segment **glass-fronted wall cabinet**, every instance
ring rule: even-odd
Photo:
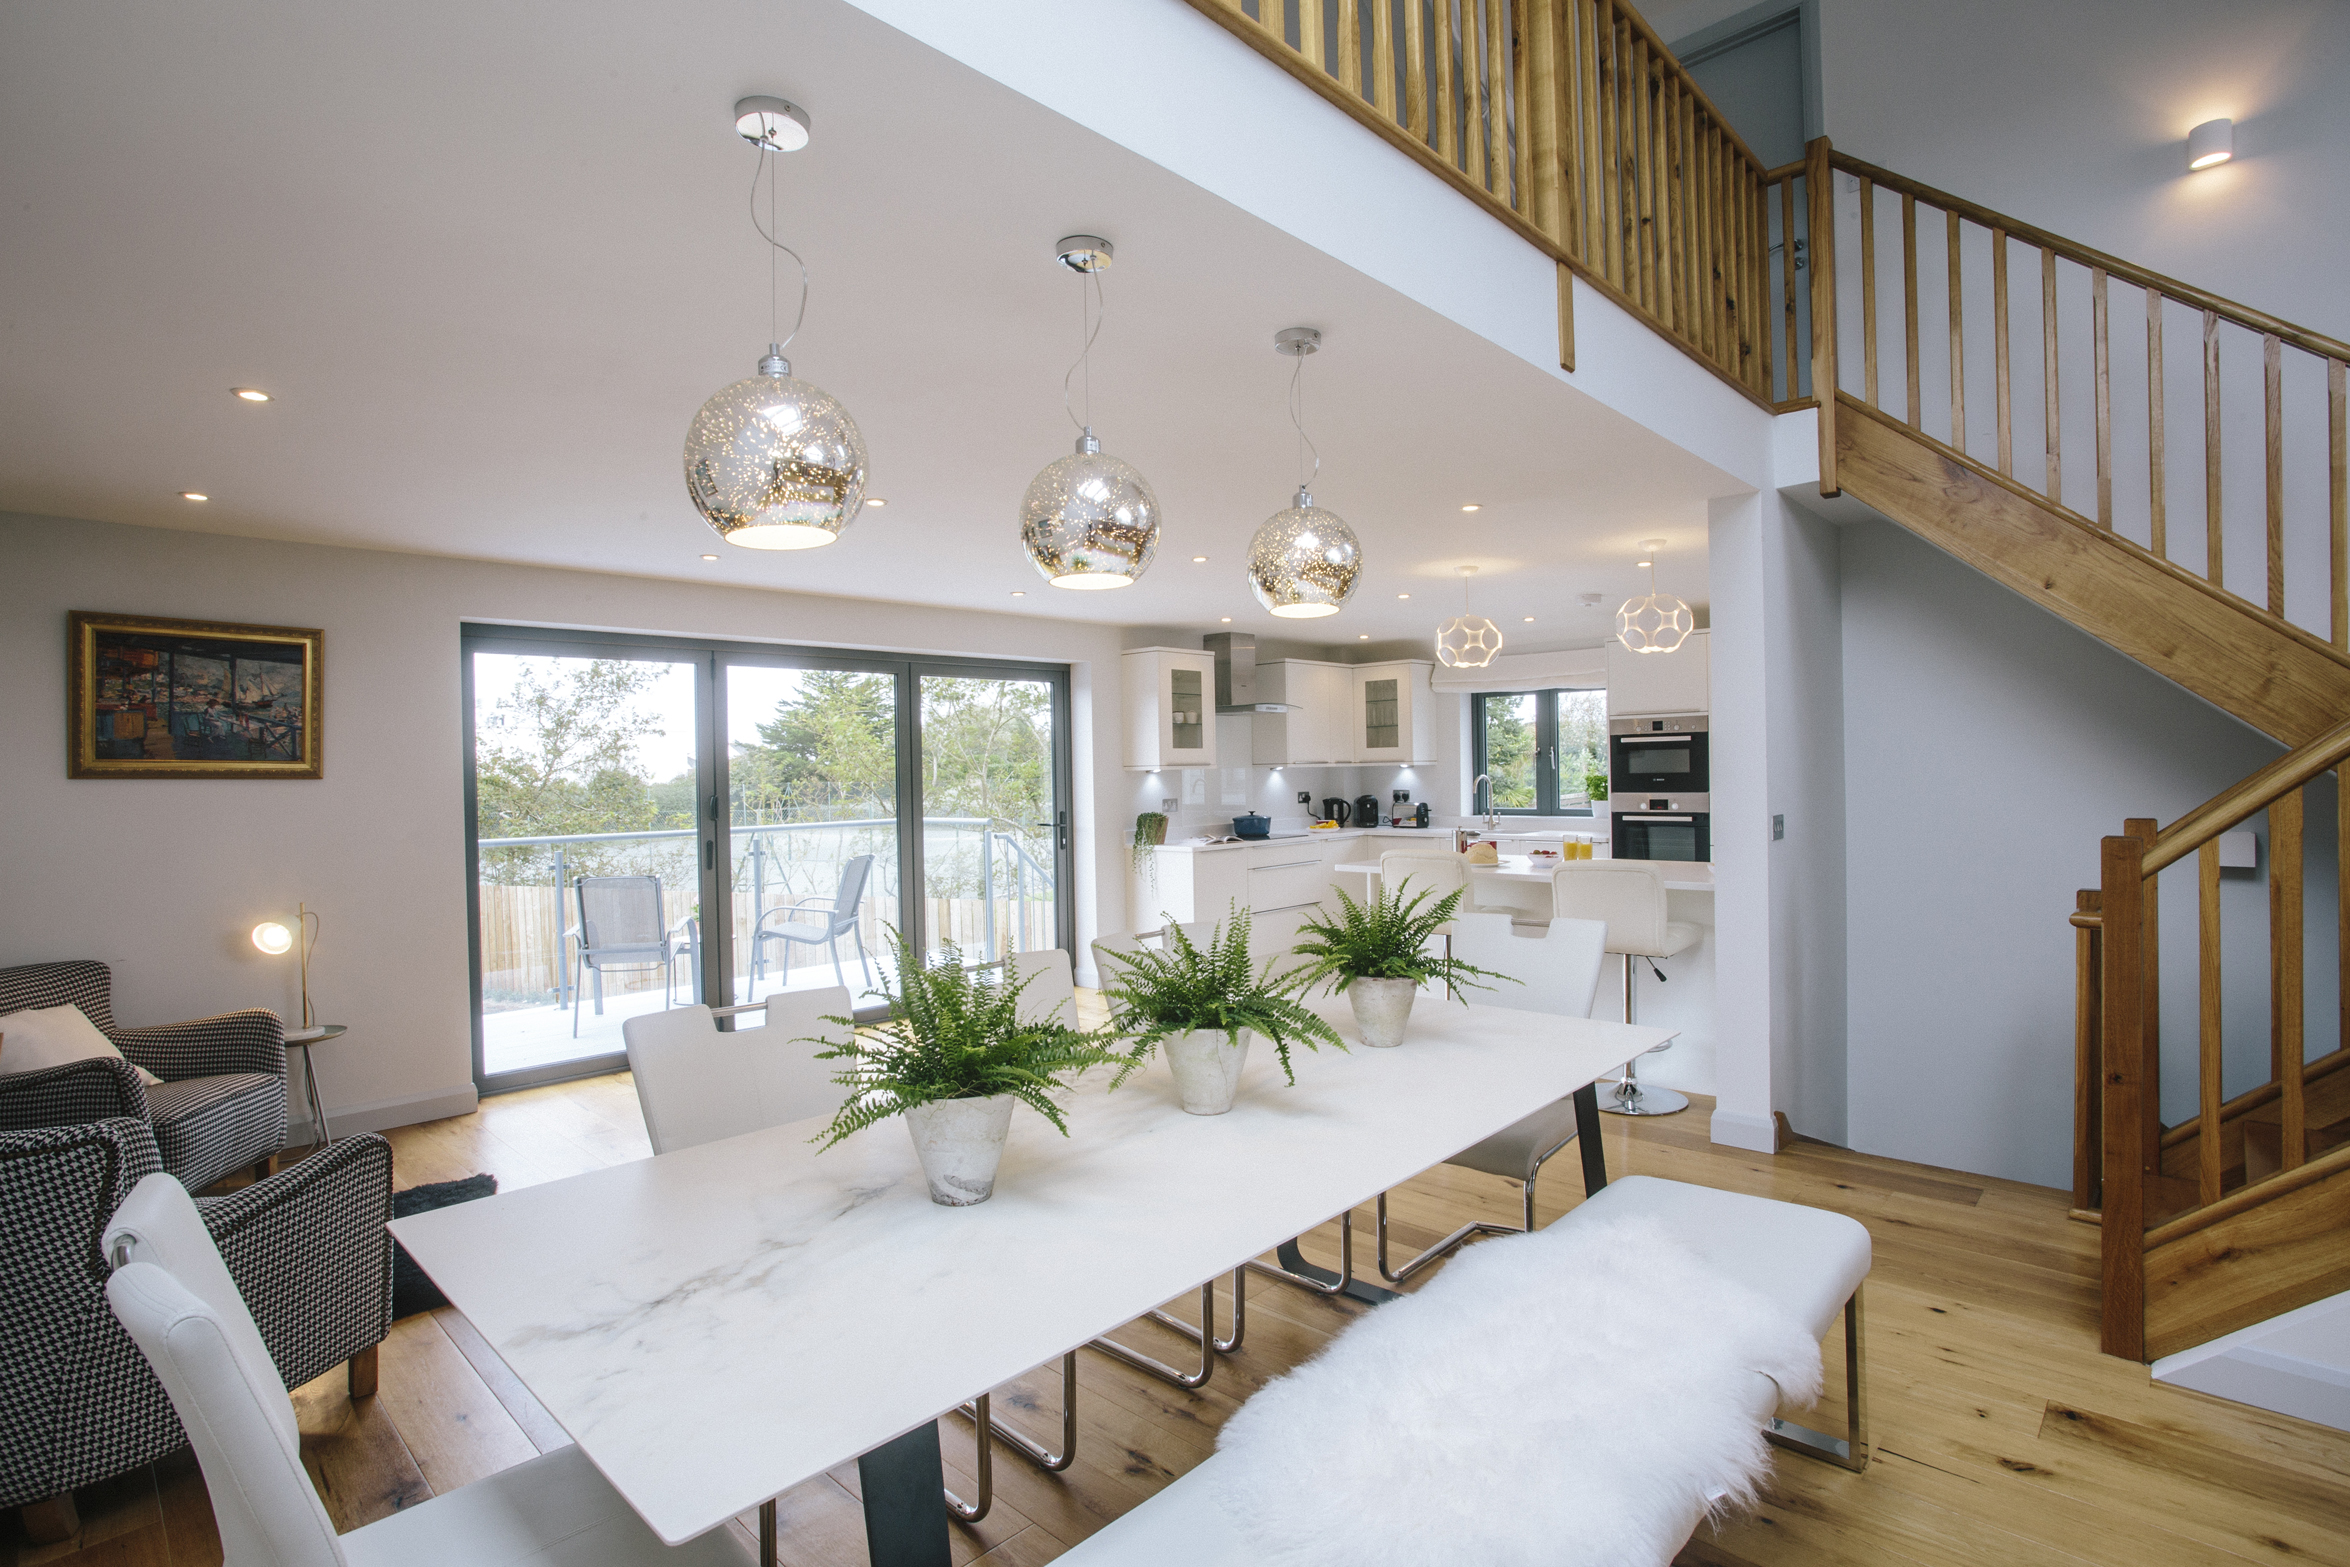
[[[1424,764],[1433,761],[1433,709],[1429,700],[1429,677],[1433,664],[1423,661],[1405,661],[1357,667],[1354,671],[1356,761]]]
[[[1214,660],[1206,650],[1154,647],[1126,651],[1123,656],[1126,721],[1125,766],[1133,771],[1215,766]]]

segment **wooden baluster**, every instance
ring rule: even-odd
[[[1712,358],[1716,365],[1726,367],[1734,360],[1728,306],[1729,230],[1727,219],[1726,181],[1729,152],[1726,128],[1718,121],[1711,124],[1708,135],[1707,174],[1704,196],[1708,211],[1709,270],[1707,275],[1708,307],[1711,318]]]
[[[1631,53],[1630,92],[1627,103],[1628,157],[1627,179],[1637,223],[1633,233],[1636,264],[1632,298],[1653,314],[1657,309],[1657,272],[1654,251],[1655,225],[1655,196],[1648,153],[1653,127],[1649,122],[1652,60],[1645,36],[1634,36]]]
[[[2167,558],[2166,515],[2165,391],[2163,363],[2163,306],[2161,293],[2150,287],[2146,290],[2149,421],[2150,549],[2157,557]]]
[[[2160,903],[2155,883],[2149,878],[2142,905],[2143,939],[2141,962],[2145,991],[2139,1007],[2145,1030],[2142,1040],[2141,1081],[2147,1086],[2141,1098],[2142,1172],[2149,1194],[2158,1189],[2161,1127],[2160,1106]],[[2127,818],[2123,830],[2138,839],[2142,850],[2151,848],[2159,833],[2159,824],[2152,818]]]
[[[1665,296],[1669,311],[1669,327],[1676,335],[1686,337],[1688,308],[1685,258],[1688,216],[1682,128],[1685,97],[1678,74],[1669,74],[1664,83],[1660,155],[1665,173],[1665,203],[1663,213],[1665,232]]]
[[[1621,277],[1619,285],[1634,301],[1640,297],[1640,245],[1638,192],[1635,174],[1635,87],[1632,43],[1634,34],[1630,21],[1620,12],[1616,15],[1613,53],[1614,87],[1610,103],[1616,122],[1611,142],[1614,158],[1609,175],[1617,204]]]
[[[2304,1095],[2305,1028],[2304,1013],[2303,792],[2297,788],[2269,805],[2272,1074],[2281,1091],[2280,1169],[2291,1170],[2304,1163],[2306,1118]]]
[[[1817,397],[1820,482],[1823,497],[1840,494],[1836,437],[1839,378],[1834,266],[1835,243],[1830,139],[1822,136],[1807,145],[1807,182],[1810,194],[1812,301],[1812,383]]]
[[[2012,476],[2012,443],[2010,365],[2011,342],[2007,269],[2008,245],[2004,229],[1994,226],[1991,231],[1993,284],[1993,323],[1996,381],[1996,413],[1998,466],[2001,475]]]
[[[1617,114],[1614,0],[1597,0],[1594,9],[1595,73],[1593,160],[1595,218],[1600,226],[1600,245],[1595,261],[1603,278],[1620,289],[1623,285],[1621,189],[1615,174],[1619,144]]]
[[[2074,1185],[2074,1208],[2093,1212],[2102,1206],[2103,1155],[2102,1146],[2102,970],[2101,893],[2094,888],[2077,891],[2075,923],[2076,933],[2076,1079]]]
[[[1327,69],[1324,4],[1336,4],[1339,0],[1297,0],[1300,38],[1299,51],[1309,64]]]
[[[1436,34],[1434,42],[1436,75],[1435,148],[1447,165],[1460,168],[1462,159],[1458,129],[1454,82],[1455,65],[1453,0],[1436,0],[1435,11]]]
[[[1361,0],[1335,0],[1338,7],[1336,39],[1338,54],[1336,73],[1340,85],[1358,97],[1363,94],[1362,67]]]
[[[2350,650],[2350,418],[2350,397],[2346,397],[2346,366],[2342,360],[2327,360],[2329,436],[2329,471],[2331,638],[2336,649]],[[2350,1004],[2350,977],[2343,984],[2346,1004]],[[2350,964],[2345,964],[2342,974],[2350,976]],[[2350,1030],[2340,1037],[2350,1044]],[[2350,926],[2346,926],[2345,940],[2350,942]]]
[[[1486,65],[1485,89],[1488,184],[1495,194],[1509,204],[1512,161],[1509,140],[1510,114],[1509,96],[1510,64],[1506,54],[1507,39],[1502,19],[1502,0],[1483,0]]]
[[[1703,343],[1704,291],[1701,265],[1705,212],[1701,174],[1702,165],[1701,116],[1696,93],[1683,94],[1679,106],[1679,178],[1683,216],[1678,260],[1683,301],[1682,339],[1694,346]]]
[[[1387,119],[1397,119],[1396,62],[1392,7],[1384,0],[1373,0],[1370,97],[1374,107]],[[1408,9],[1417,14],[1418,0],[1408,0]]]
[[[2215,838],[2202,844],[2198,854],[2200,1047],[2198,1103],[2199,1202],[2205,1204],[2216,1202],[2222,1194],[2221,1135],[2223,1015],[2219,844]]]
[[[1460,68],[1461,76],[1463,172],[1480,189],[1489,189],[1486,154],[1485,89],[1483,77],[1483,23],[1478,0],[1459,0],[1461,12]]]
[[[1769,312],[1769,188],[1758,171],[1750,171],[1750,264],[1752,268],[1752,306],[1749,313],[1749,332],[1761,342],[1759,393],[1766,402],[1773,400],[1775,390],[1774,337]]]
[[[1962,331],[1963,310],[1961,297],[1960,216],[1954,211],[1946,212],[1948,267],[1952,446],[1962,454],[1966,451],[1964,404],[1964,357]]]
[[[1405,0],[1403,115],[1405,127],[1415,139],[1425,144],[1432,144],[1426,72],[1428,67],[1427,51],[1429,44],[1421,0]],[[1380,26],[1384,34],[1390,27],[1382,10]]]
[[[1258,7],[1257,22],[1270,38],[1286,47],[1286,0],[1253,0]]]
[[[2108,836],[2101,841],[2102,1050],[2103,1167],[2100,1238],[2101,1261],[2100,1346],[2105,1354],[2142,1361],[2144,1354],[2145,1139],[2143,1101],[2152,1088],[2145,1074],[2145,985],[2143,912],[2147,900],[2143,846],[2135,836]]]
[[[2213,585],[2224,588],[2221,469],[2220,364],[2219,321],[2216,314],[2208,310],[2203,313],[2203,359],[2205,406],[2205,464],[2207,527],[2207,578]]]
[[[1787,398],[1793,400],[1803,395],[1799,327],[1799,308],[1798,283],[1803,280],[1798,265],[1796,210],[1794,195],[1799,174],[1787,174],[1779,181],[1782,235],[1781,266]]]
[[[1864,397],[1871,407],[1880,407],[1876,289],[1875,232],[1873,213],[1873,181],[1863,176],[1859,182],[1860,252],[1864,379]]]
[[[1538,198],[1534,158],[1531,33],[1528,12],[1547,13],[1556,0],[1510,0],[1511,29],[1506,42],[1512,70],[1513,101],[1509,118],[1514,146],[1514,210],[1533,221]]]
[[[1600,0],[1571,0],[1576,18],[1579,90],[1576,144],[1582,207],[1582,257],[1586,265],[1605,277],[1606,213],[1604,190],[1597,177],[1602,150],[1598,29]]]
[[[1715,354],[1718,322],[1713,281],[1715,258],[1715,207],[1712,196],[1714,130],[1711,118],[1700,108],[1693,113],[1689,184],[1690,190],[1692,257],[1692,343],[1709,360]]]
[[[1565,78],[1559,0],[1533,0],[1528,25],[1521,34],[1530,67],[1529,97],[1521,111],[1521,123],[1529,127],[1532,146],[1526,165],[1531,172],[1532,218],[1538,228],[1564,245],[1568,242],[1561,136],[1566,123],[1562,88]]]
[[[2056,255],[2052,248],[2042,250],[2042,312],[2044,379],[2044,423],[2046,435],[2046,490],[2051,502],[2062,505],[2061,458],[2061,401],[2059,393],[2059,363],[2056,292]]]
[[[2335,768],[2335,791],[2337,803],[2337,976],[2350,976],[2350,767]],[[2338,1041],[2350,1046],[2350,977],[2338,980]]]
[[[2267,599],[2270,612],[2281,617],[2285,610],[2283,539],[2284,497],[2281,341],[2275,334],[2264,335],[2264,406],[2267,518]]]
[[[2108,275],[2103,268],[2092,269],[2092,317],[2093,321],[2097,508],[2098,524],[2109,531],[2113,527],[2112,504],[2111,402],[2108,303]]]

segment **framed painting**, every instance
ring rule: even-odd
[[[320,630],[75,612],[69,614],[69,778],[263,777],[322,778],[323,634]]]

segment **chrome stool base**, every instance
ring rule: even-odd
[[[1603,1081],[1602,1087],[1612,1087],[1613,1092],[1602,1097],[1599,1108],[1604,1113],[1628,1116],[1656,1116],[1672,1114],[1687,1109],[1689,1102],[1686,1096],[1674,1090],[1641,1084],[1631,1078],[1611,1085]]]

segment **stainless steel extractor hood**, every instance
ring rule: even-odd
[[[1284,713],[1294,710],[1290,704],[1256,701],[1255,639],[1252,633],[1220,633],[1204,637],[1204,647],[1214,655],[1216,711],[1220,714]]]

